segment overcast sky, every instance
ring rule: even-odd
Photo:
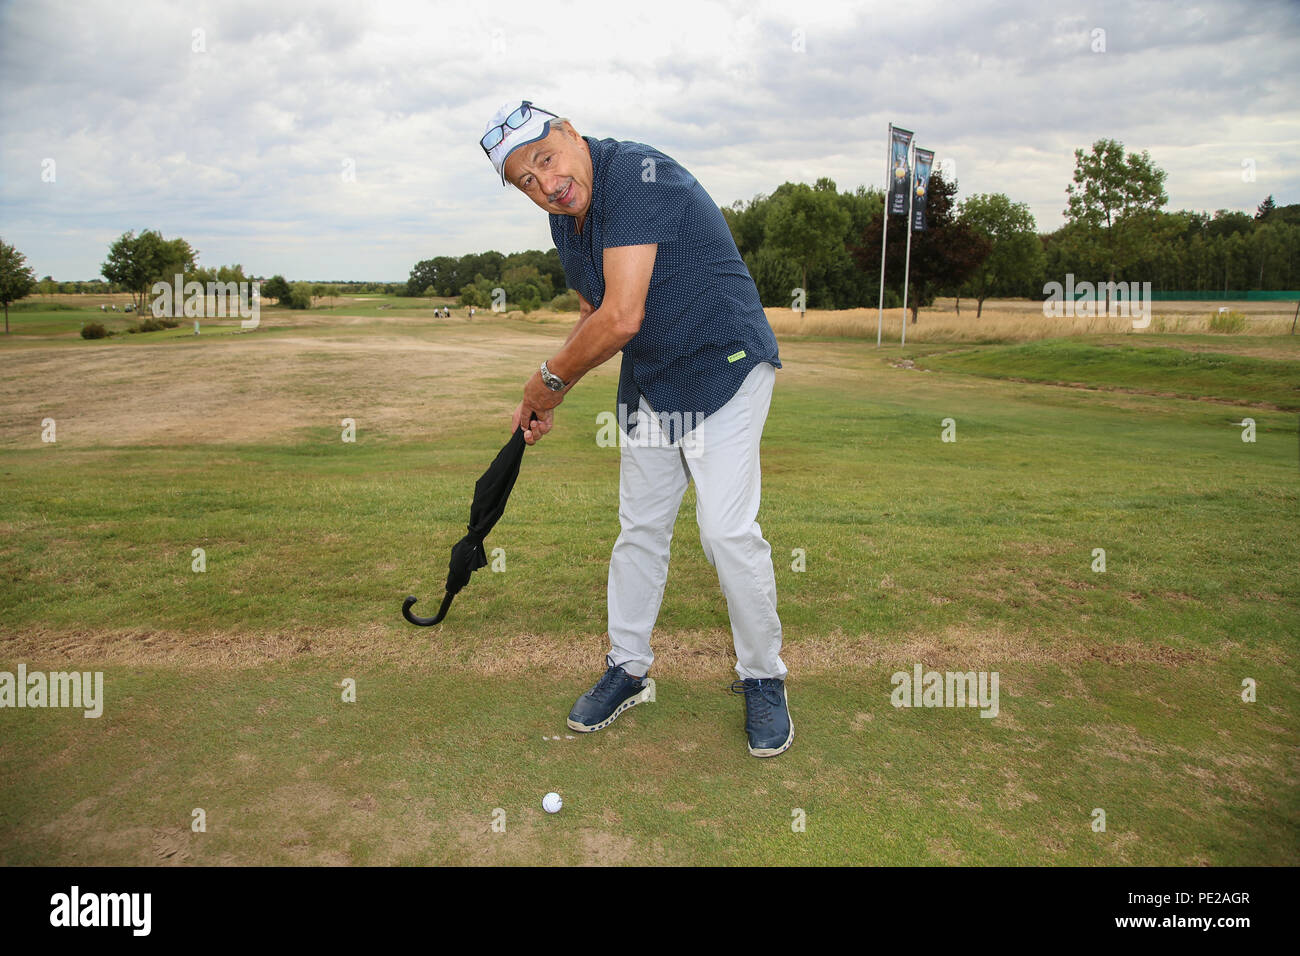
[[[771,191],[781,183],[830,176],[842,191],[883,182],[888,122],[900,124],[955,168],[961,196],[998,191],[1029,205],[1043,232],[1060,226],[1076,150],[1106,136],[1150,155],[1168,174],[1169,208],[1252,210],[1270,193],[1279,204],[1300,202],[1300,111],[1297,107],[1298,2],[891,3],[670,0],[577,3],[234,0],[219,2],[0,0],[0,236],[23,251],[39,277],[93,279],[112,240],[127,230],[153,228],[191,241],[205,266],[241,262],[249,273],[305,279],[405,280],[414,262],[431,256],[551,247],[545,214],[512,188],[503,188],[477,143],[488,117],[501,102],[525,98],[571,119],[581,134],[647,142],[686,165],[720,206]]]

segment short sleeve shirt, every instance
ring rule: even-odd
[[[603,255],[605,248],[658,243],[640,331],[624,347],[618,394],[620,423],[632,430],[642,394],[663,423],[670,442],[730,401],[754,366],[764,362],[781,367],[777,343],[758,296],[756,286],[740,256],[722,212],[699,183],[685,168],[658,150],[641,143],[586,137],[593,165],[592,197],[581,234],[572,215],[550,214],[551,232],[570,287],[598,309],[604,297]]]

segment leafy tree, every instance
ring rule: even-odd
[[[1159,211],[1168,201],[1163,185],[1167,174],[1153,163],[1148,152],[1125,154],[1123,143],[1110,139],[1095,141],[1090,154],[1076,148],[1073,183],[1067,187],[1068,204],[1065,214],[1069,222],[1083,226],[1099,254],[1100,263],[1110,282],[1115,281],[1116,273],[1127,268],[1141,250],[1135,240],[1133,225]]]
[[[1300,204],[1292,204],[1276,207],[1268,216],[1268,221],[1275,223],[1283,223],[1295,225],[1300,225]]]
[[[728,207],[721,209],[738,250],[743,258],[758,252],[764,243],[766,228],[766,218],[770,205],[769,197],[760,193],[747,203],[742,200],[738,200]]]
[[[822,266],[843,248],[852,217],[838,204],[834,181],[822,177],[813,188],[801,183],[775,199],[767,213],[765,225],[765,244],[779,255],[784,256],[800,266],[805,302],[807,295],[807,277],[809,269]]]
[[[1186,233],[1187,223],[1186,216],[1181,214],[1155,213],[1137,219],[1131,225],[1131,237],[1138,251],[1135,257],[1130,261],[1127,277],[1134,281],[1152,281],[1154,286],[1174,288],[1180,286],[1177,280],[1180,271],[1181,255],[1181,236]]]
[[[529,286],[516,293],[513,299],[508,296],[507,303],[509,307],[518,309],[526,314],[541,307],[542,300],[538,294],[535,287]]]
[[[761,246],[744,256],[744,262],[755,283],[762,304],[790,306],[791,302],[791,291],[801,280],[800,266],[787,257],[766,246]]]
[[[287,304],[286,300],[289,298],[292,290],[289,284],[282,275],[277,274],[262,284],[261,289],[262,295],[276,300],[281,305]]]
[[[1129,224],[1130,239],[1136,250],[1125,268],[1116,272],[1119,281],[1152,281],[1153,290],[1182,290],[1219,293],[1252,289],[1282,290],[1300,288],[1300,206],[1275,206],[1264,221],[1243,212],[1231,210],[1159,212],[1140,217]],[[1047,255],[1047,274],[1060,276],[1097,269],[1092,278],[1100,274],[1100,244],[1088,242],[1083,224],[1069,224],[1044,238]],[[1294,222],[1289,219],[1291,209],[1297,210]]]
[[[312,305],[312,288],[310,284],[305,282],[298,282],[293,284],[285,302],[290,309],[301,310],[309,310]]]
[[[480,274],[490,280],[499,280],[507,257],[493,249],[480,254],[470,254],[463,256],[457,261],[456,276],[466,281]]]
[[[770,212],[797,191],[810,187],[788,182],[778,187],[770,196],[759,194],[748,202],[738,201],[721,210],[738,249],[757,287],[761,301],[769,306],[790,306],[792,289],[800,286],[806,290],[804,300],[807,307],[842,308],[870,305],[877,301],[878,281],[874,273],[858,269],[845,244],[837,246],[820,262],[809,265],[805,275],[802,263],[792,260],[787,251],[767,242],[767,222]],[[835,194],[835,203],[850,217],[846,236],[859,236],[879,212],[883,202],[882,191],[860,186],[853,192],[836,193],[833,181],[822,178],[813,189]]]
[[[437,257],[433,259],[423,260],[415,264],[410,273],[404,294],[413,297],[421,295],[426,289],[433,288],[436,292],[440,278],[444,280],[449,276],[455,261],[449,257]]]
[[[940,291],[956,291],[966,282],[991,251],[992,243],[966,223],[957,220],[955,199],[957,184],[946,182],[940,170],[936,169],[931,174],[927,190],[926,231],[913,231],[910,261],[908,304],[912,313],[912,324],[917,323],[919,308],[931,304]],[[884,210],[880,209],[851,252],[863,270],[879,269]],[[886,270],[888,275],[902,276],[906,265],[907,228],[890,229],[886,246]]]
[[[1026,204],[1012,202],[1004,193],[974,195],[959,206],[959,220],[991,242],[991,252],[975,270],[968,285],[977,301],[977,318],[981,316],[983,302],[991,295],[1024,295],[1026,283],[1035,281],[1041,276],[1045,261],[1042,244],[1037,236],[1035,220]]]
[[[1252,232],[1255,225],[1255,219],[1243,212],[1232,210],[1220,209],[1215,211],[1213,218],[1205,226],[1205,231],[1208,237],[1224,237]]]
[[[810,304],[816,303],[835,308],[846,308],[875,306],[879,299],[879,252],[877,248],[877,269],[858,269],[846,243],[827,263],[823,274],[815,274],[812,280],[815,287],[828,293],[825,297],[819,294],[809,299]],[[850,216],[849,236],[858,236],[880,215],[884,200],[883,190],[860,186],[852,193],[839,193],[838,200],[840,205]]]
[[[399,294],[414,297],[424,295],[426,289],[433,288],[432,296],[457,296],[464,287],[473,283],[479,275],[498,285],[502,284],[504,275],[512,269],[530,267],[536,270],[536,275],[549,281],[551,290],[566,288],[566,280],[557,250],[552,248],[546,251],[530,250],[506,255],[492,250],[482,253],[473,253],[458,257],[440,256],[418,262],[412,269],[404,288]],[[539,283],[539,289],[546,287],[545,283]]]
[[[527,312],[540,307],[542,301],[549,301],[554,294],[550,276],[541,274],[536,265],[514,265],[504,269],[501,279],[508,303]]]
[[[10,304],[28,296],[36,284],[35,274],[31,267],[26,264],[26,257],[13,246],[0,241],[0,301],[3,305],[5,314],[5,335],[10,333],[8,308]]]
[[[1248,239],[1247,243],[1253,271],[1254,263],[1258,263],[1257,288],[1266,289],[1271,285],[1275,288],[1288,288],[1282,284],[1288,271],[1288,262],[1300,245],[1296,240],[1300,230],[1282,223],[1264,223],[1258,227]],[[1266,275],[1272,281],[1266,283]]]
[[[459,305],[463,307],[491,308],[497,300],[495,290],[499,288],[505,291],[506,308],[520,310],[526,313],[541,307],[543,302],[550,302],[555,298],[550,276],[542,274],[535,265],[516,265],[506,269],[503,276],[491,278],[480,273],[476,275],[473,282],[463,285],[459,291]]]
[[[108,260],[101,265],[101,272],[108,281],[131,293],[138,313],[142,314],[153,283],[159,281],[171,281],[175,274],[184,275],[195,267],[198,253],[183,239],[165,240],[158,231],[146,230],[137,237],[132,230],[125,233],[110,247]]]
[[[245,274],[241,264],[236,263],[228,266],[224,265],[217,268],[216,273],[216,281],[223,283],[228,283],[233,282],[238,283],[251,281]]]
[[[478,275],[473,283],[467,284],[460,290],[459,305],[463,307],[489,308],[493,300],[493,283],[482,275]]]
[[[535,270],[538,277],[547,281],[538,283],[539,288],[562,289],[566,288],[566,281],[557,252],[553,248],[547,253],[537,250],[529,250],[507,256],[500,262],[498,276],[507,282],[512,270],[519,268],[530,268]],[[548,293],[544,298],[548,299],[552,296]]]
[[[250,281],[239,264],[228,266],[224,265],[217,267],[196,267],[184,274],[185,283],[195,281],[207,288],[208,283],[219,283],[226,287],[233,282],[237,288],[238,284]]]

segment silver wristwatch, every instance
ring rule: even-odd
[[[563,380],[548,369],[546,362],[543,362],[540,367],[540,373],[543,381],[547,388],[553,391],[560,391],[565,388],[565,384]]]

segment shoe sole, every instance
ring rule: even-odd
[[[639,703],[655,702],[655,684],[654,679],[648,679],[646,687],[639,693],[631,696],[621,703],[611,715],[603,721],[594,725],[585,725],[571,719],[567,719],[567,726],[571,729],[581,733],[588,733],[598,731],[610,725],[624,711]]]
[[[791,717],[788,737],[779,748],[762,748],[756,749],[747,745],[750,755],[761,758],[770,758],[781,754],[790,748],[794,737],[793,721]],[[788,712],[788,691],[783,690],[786,703],[787,714]]]

